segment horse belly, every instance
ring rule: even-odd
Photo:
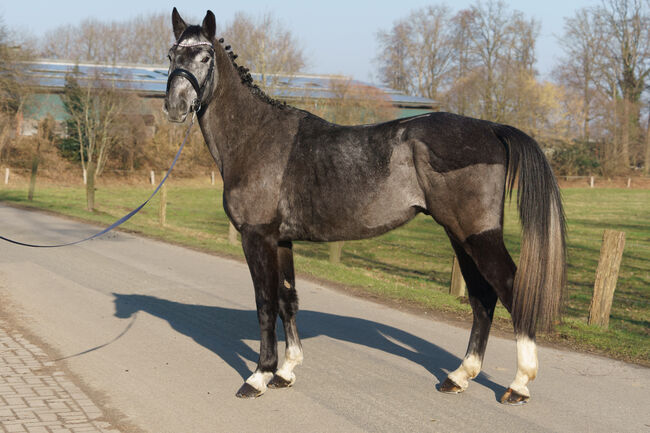
[[[331,183],[323,184],[304,192],[303,207],[286,212],[280,227],[281,235],[287,239],[321,241],[328,241],[361,239],[376,236],[400,226],[412,219],[420,210],[425,208],[424,194],[419,185],[411,151],[404,143],[393,150],[389,165],[389,175],[382,178],[367,179],[357,184],[347,184],[334,176]],[[337,190],[336,185],[340,185],[339,195],[332,192]]]

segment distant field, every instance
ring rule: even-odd
[[[569,228],[569,251],[568,295],[564,322],[555,333],[544,337],[548,341],[560,342],[586,350],[595,350],[618,358],[650,365],[650,190],[604,189],[576,189],[563,189]],[[295,247],[297,272],[335,282],[370,294],[427,309],[449,311],[471,318],[469,305],[447,294],[449,284],[453,252],[442,229],[428,217],[420,216],[407,225],[383,236],[369,240],[348,242],[344,246],[341,266],[328,263],[328,244],[298,243]],[[228,245],[228,221],[222,208],[220,187],[172,182],[169,187],[167,225],[163,230],[158,224],[158,204],[157,199],[123,227],[131,231],[220,254],[243,258],[241,247]],[[83,189],[78,187],[39,186],[33,203],[26,202],[26,185],[19,184],[10,187],[0,186],[0,201],[34,207],[104,224],[112,222],[136,206],[150,194],[152,188],[141,186],[101,186],[97,192],[98,210],[92,214],[85,211],[85,197]],[[605,228],[626,231],[626,245],[608,332],[589,326],[586,322],[602,235]],[[514,203],[506,208],[506,245],[517,262],[519,253],[519,229]],[[497,312],[497,326],[508,329],[507,313],[502,307]]]

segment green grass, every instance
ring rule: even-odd
[[[568,293],[564,321],[553,335],[542,336],[545,341],[560,342],[584,350],[595,351],[650,366],[650,190],[585,189],[565,189],[563,193],[569,226],[568,263]],[[299,243],[295,244],[296,266],[298,273],[337,283],[374,296],[425,309],[451,312],[471,318],[470,306],[448,294],[453,253],[444,231],[428,217],[419,216],[405,226],[374,239],[345,243],[341,265],[329,264],[327,244]],[[228,222],[221,205],[221,189],[216,187],[171,183],[168,193],[167,225],[163,230],[158,223],[158,204],[157,199],[122,227],[149,236],[220,254],[243,258],[241,247],[227,244]],[[85,212],[85,191],[80,187],[40,186],[33,202],[26,202],[26,185],[0,188],[0,200],[46,210],[104,224],[110,223],[136,206],[150,194],[150,187],[118,186],[102,186],[97,192],[97,212]],[[603,230],[608,228],[626,231],[626,244],[608,330],[600,329],[586,324]],[[519,228],[514,204],[506,207],[505,237],[507,246],[516,262],[519,254]],[[508,315],[501,306],[497,311],[497,327],[509,328]]]

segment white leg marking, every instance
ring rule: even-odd
[[[518,393],[527,397],[530,397],[530,393],[527,387],[528,382],[534,380],[537,374],[538,368],[538,360],[537,356],[536,343],[528,337],[523,337],[517,336],[517,354],[518,366],[515,378],[510,387],[512,389]]]
[[[295,375],[292,370],[298,365],[302,364],[303,358],[303,352],[300,346],[288,346],[285,352],[285,359],[280,369],[276,370],[276,374],[292,384],[295,382]]]
[[[267,384],[271,379],[274,373],[268,372],[264,372],[256,371],[245,381],[257,390],[263,393],[267,390]]]
[[[475,354],[470,354],[464,359],[459,368],[448,375],[448,378],[464,390],[469,386],[469,379],[473,379],[480,373],[481,367],[481,359]]]

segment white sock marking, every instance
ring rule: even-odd
[[[517,359],[518,361],[517,372],[514,380],[510,386],[510,388],[522,395],[529,397],[530,393],[527,387],[528,382],[534,380],[537,374],[538,368],[538,362],[536,344],[533,340],[527,337],[523,337],[517,336]]]
[[[273,373],[269,372],[265,372],[255,371],[245,382],[254,387],[257,390],[263,393],[266,391],[268,382],[272,379]]]
[[[302,364],[303,358],[303,354],[302,349],[298,346],[289,346],[285,352],[285,359],[280,369],[276,370],[276,374],[292,384],[295,382],[295,375],[292,370],[298,365]]]
[[[464,390],[469,386],[469,379],[473,379],[480,373],[481,367],[481,359],[475,354],[469,354],[462,362],[458,369],[449,374],[447,377]]]

